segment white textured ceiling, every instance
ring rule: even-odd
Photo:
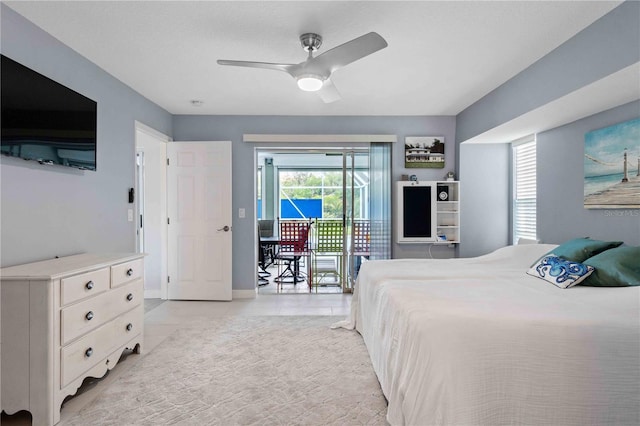
[[[7,5],[135,90],[173,114],[312,115],[454,115],[533,63],[621,3],[617,1],[412,1],[368,2],[346,1],[259,1],[171,1],[116,2],[106,1],[7,1]],[[268,70],[225,67],[216,64],[216,59],[229,59],[297,63],[306,59],[297,37],[303,32],[317,32],[325,38],[320,53],[370,31],[378,32],[390,44],[387,48],[335,72],[332,79],[342,95],[342,100],[326,105],[315,94],[300,91],[291,77],[284,73]],[[203,100],[201,108],[190,104],[193,99]]]

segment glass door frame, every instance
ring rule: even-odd
[[[320,154],[333,153],[342,155],[342,210],[343,242],[342,260],[340,264],[340,287],[343,293],[351,293],[355,279],[355,256],[353,256],[354,234],[353,224],[355,217],[355,201],[356,173],[355,156],[358,154],[367,156],[367,169],[369,173],[370,164],[369,157],[370,153],[368,145],[359,147],[346,147],[304,148],[278,148],[256,147],[256,159],[259,153],[272,153],[275,157],[276,153],[296,154]],[[273,181],[275,194],[280,194],[280,189],[279,169],[275,171]],[[276,207],[275,215],[280,217],[280,197],[276,196],[274,200]],[[360,203],[369,202],[368,197],[369,190],[360,198]],[[299,170],[313,170],[314,168],[300,166]],[[282,169],[293,169],[296,167],[282,167]],[[262,185],[266,184],[263,173]],[[367,207],[365,211],[369,212],[371,207]],[[367,194],[367,200],[363,199]],[[319,166],[318,170],[323,170]],[[262,192],[264,196],[264,186]]]
[[[353,291],[355,266],[354,247],[354,229],[353,225],[355,217],[355,151],[352,150],[343,152],[343,230],[343,261],[341,265],[341,284],[343,293],[350,293]]]

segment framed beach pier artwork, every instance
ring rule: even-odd
[[[414,136],[405,138],[405,168],[444,168],[445,161],[444,154],[444,137],[438,136]]]
[[[637,118],[604,128],[585,133],[584,170],[584,207],[588,209],[640,209],[640,118]]]

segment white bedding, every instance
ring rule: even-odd
[[[531,424],[567,425],[640,424],[640,287],[610,288],[573,287],[565,290],[524,273],[532,263],[555,246],[539,244],[507,247],[477,258],[440,260],[395,260],[366,262],[361,268],[352,302],[351,318],[340,325],[355,328],[362,334],[383,391],[389,402],[387,420],[394,425],[476,425]]]

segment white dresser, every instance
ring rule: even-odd
[[[2,343],[1,364],[1,407],[8,415],[24,409],[31,412],[34,425],[52,425],[59,421],[61,404],[66,396],[74,394],[86,377],[101,377],[116,365],[122,353],[127,347],[141,353],[143,338],[143,315],[144,267],[142,254],[82,254],[0,269],[1,289],[1,339]]]

